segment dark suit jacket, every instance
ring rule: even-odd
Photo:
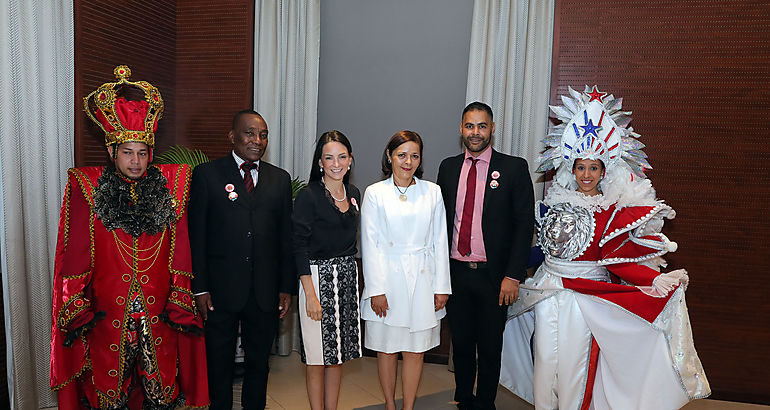
[[[502,280],[504,275],[523,282],[530,251],[534,222],[534,194],[526,160],[497,152],[493,149],[486,181],[482,219],[482,229],[489,270]],[[439,169],[437,181],[441,188],[446,210],[447,223],[450,245],[453,232],[457,192],[462,164],[465,157],[464,153],[443,160]],[[501,174],[497,180],[499,184],[495,190],[490,187],[492,171],[497,171]]]
[[[293,293],[296,283],[291,248],[291,228],[292,196],[290,178],[287,172],[264,161],[260,161],[258,182],[253,193],[247,192],[237,165],[231,155],[197,166],[193,173],[189,206],[189,226],[194,278],[192,282],[193,293],[210,292],[214,308],[233,312],[240,311],[245,307],[250,291],[254,292],[261,310],[268,312],[278,309],[278,292]],[[231,201],[225,188],[226,184],[234,184],[238,199]]]

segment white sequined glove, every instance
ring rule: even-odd
[[[666,294],[672,290],[681,283],[685,288],[689,282],[689,278],[686,269],[678,269],[667,273],[659,275],[653,280],[653,288]]]
[[[637,287],[643,292],[648,295],[655,297],[666,297],[676,286],[681,284],[685,291],[689,281],[689,277],[686,270],[682,269],[678,269],[667,273],[663,273],[654,278],[653,282],[651,287]]]

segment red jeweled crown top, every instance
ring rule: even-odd
[[[159,90],[146,81],[129,81],[131,72],[128,66],[121,65],[114,69],[114,73],[118,81],[105,83],[84,98],[84,109],[87,114],[105,133],[105,145],[120,144],[128,142],[142,142],[153,148],[155,140],[154,133],[157,128],[157,122],[163,115],[164,104]],[[144,91],[145,100],[130,101],[119,95],[119,91],[126,85],[137,87]]]

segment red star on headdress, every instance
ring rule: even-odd
[[[587,94],[587,95],[591,97],[589,101],[590,102],[594,100],[598,100],[602,103],[602,99],[607,95],[606,91],[605,93],[599,92],[596,85],[593,88],[592,92]]]

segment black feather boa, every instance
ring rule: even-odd
[[[137,237],[144,233],[152,235],[161,232],[176,219],[176,215],[173,198],[166,186],[167,180],[163,175],[160,170],[152,166],[148,168],[145,176],[139,180],[130,182],[124,179],[118,172],[114,166],[107,166],[97,181],[98,185],[94,192],[94,203],[95,213],[107,230],[121,229],[132,236]],[[136,200],[131,197],[133,188]]]

